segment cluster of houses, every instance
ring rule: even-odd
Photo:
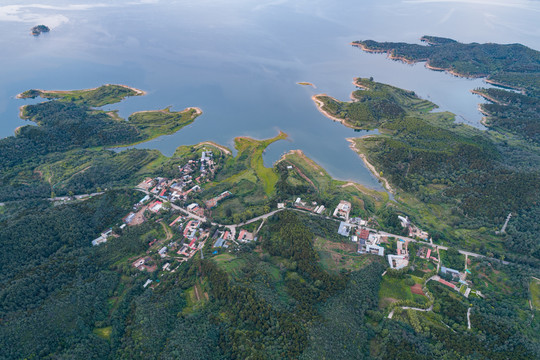
[[[408,218],[409,217],[397,216],[400,221],[402,227],[407,229],[408,231],[408,236],[412,238],[416,238],[424,240],[426,240],[429,238],[429,234],[427,232],[423,231],[413,224],[411,222]]]
[[[193,204],[189,204],[186,208],[186,210],[198,216],[203,217],[204,217],[204,209],[201,207],[196,203],[191,203]]]
[[[484,297],[480,291],[471,289],[472,282],[467,280],[467,275],[472,273],[467,269],[460,271],[440,265],[439,275],[433,277],[434,280],[460,293],[467,298],[468,298],[471,293],[475,294],[481,297]],[[437,251],[427,247],[421,247],[417,252],[417,257],[438,263],[439,259],[433,255]]]
[[[324,205],[318,205],[317,202],[311,202],[311,204],[309,204],[301,199],[299,196],[294,202],[293,205],[296,208],[304,210],[318,214],[323,214],[325,207]],[[278,208],[284,208],[285,204],[284,203],[280,203],[279,205],[278,203]]]
[[[184,166],[178,166],[179,173],[179,177],[174,179],[170,179],[159,177],[154,179],[150,178],[145,180],[137,186],[167,201],[174,201],[178,200],[185,201],[189,198],[189,194],[193,192],[197,192],[201,191],[200,184],[209,181],[215,173],[215,165],[212,151],[202,151],[201,157],[197,160],[189,160]]]
[[[337,206],[333,213],[333,216],[336,217],[343,219],[346,221],[350,220],[349,219],[349,215],[352,209],[352,207],[351,203],[347,201],[341,200],[339,204]]]
[[[255,237],[254,233],[248,231],[244,229],[241,229],[236,236],[228,229],[223,230],[218,230],[214,233],[213,238],[215,242],[213,246],[215,248],[228,248],[231,244],[233,242],[237,244],[242,243],[248,243],[252,241],[256,241],[258,237]]]
[[[179,178],[173,179],[169,179],[160,177],[154,178],[156,179],[149,178],[142,182],[137,187],[148,191],[152,194],[157,196],[165,201],[174,201],[179,200],[184,201],[188,199],[190,193],[195,192],[200,192],[201,190],[199,184],[194,184],[191,175],[184,175]]]
[[[316,202],[312,202],[309,204],[298,197],[293,203],[293,207],[315,213],[321,215],[325,212],[326,209],[324,205],[320,205]],[[333,212],[333,216],[347,221],[349,220],[349,215],[351,211],[352,207],[351,203],[342,199]],[[278,209],[283,208],[287,205],[284,203],[278,203],[277,205]]]
[[[361,254],[374,254],[380,256],[384,256],[385,248],[380,244],[388,241],[387,237],[382,235],[375,231],[367,228],[367,221],[357,217],[349,218],[352,207],[350,202],[342,200],[333,212],[334,217],[342,219],[338,229],[338,234],[350,238],[350,240],[358,245],[357,252]],[[395,269],[401,269],[409,265],[408,242],[402,239],[397,239],[397,254],[388,254],[387,258],[390,268]]]
[[[138,259],[132,263],[132,266],[136,268],[141,271],[154,272],[157,268],[152,258],[148,256],[145,256]]]
[[[99,245],[106,242],[108,238],[108,237],[112,235],[112,229],[108,229],[100,234],[100,236],[92,241],[92,245],[95,246]]]
[[[357,252],[361,254],[372,254],[380,256],[384,256],[385,248],[379,244],[383,242],[387,242],[387,237],[380,234],[365,227],[367,221],[360,218],[351,218],[348,222],[341,221],[338,230],[338,234],[349,237],[352,242],[357,243]],[[401,268],[400,264],[393,263],[393,255],[388,255],[389,257],[390,266],[394,268]]]
[[[99,237],[93,240],[92,241],[92,245],[95,246],[99,245],[103,243],[107,242],[108,238],[112,236],[115,237],[119,236],[117,234],[116,236],[113,232],[112,228],[109,228],[101,233]],[[126,224],[122,224],[120,227],[120,229],[124,229],[126,226]]]
[[[189,219],[183,216],[180,216],[171,223],[181,231],[184,239],[185,239],[183,244],[177,252],[177,254],[184,257],[184,261],[190,258],[199,250],[204,246],[205,242],[208,237],[208,232],[201,228],[202,222],[199,220],[193,219]]]
[[[408,242],[402,239],[398,239],[396,243],[396,249],[397,255],[388,255],[387,257],[389,264],[392,269],[401,269],[407,267],[409,263]]]
[[[480,297],[485,297],[479,290],[474,290],[471,288],[472,284],[470,280],[466,280],[467,274],[471,274],[470,270],[466,269],[461,272],[457,270],[441,266],[440,269],[439,276],[434,276],[433,280],[437,281],[453,290],[457,291],[462,295],[467,298],[469,297],[471,293],[476,295]]]
[[[425,247],[420,247],[422,248],[418,249],[416,256],[423,259],[428,260],[435,261],[433,262],[438,262],[438,258],[434,256],[434,252],[435,253],[431,248]]]

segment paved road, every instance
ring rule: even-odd
[[[389,233],[382,231],[378,231],[379,234],[385,236],[389,236],[404,239],[413,242],[418,243],[435,248],[442,250],[448,250],[448,246],[439,245],[422,241],[407,237],[399,235]],[[488,257],[484,255],[458,249],[458,251],[460,254],[477,258],[485,258],[490,260],[501,261],[504,265],[508,265],[510,263],[507,261],[502,261],[499,259]],[[367,228],[370,230],[378,232],[377,230]]]
[[[52,201],[66,201],[74,199],[79,200],[95,196],[104,194],[104,192],[98,192],[94,193],[88,194],[83,194],[71,196],[65,196],[50,198],[47,200]]]
[[[211,224],[228,228],[234,235],[236,232],[236,228],[245,225],[270,217],[278,212],[285,210],[292,210],[308,214],[313,216],[317,216],[338,222],[342,221],[341,220],[299,209],[293,208],[286,208],[274,210],[266,214],[259,216],[238,224],[225,225],[213,222]],[[434,244],[431,242],[420,241],[412,238],[386,232],[366,227],[369,230],[377,233],[380,235],[398,238],[428,246],[442,250],[448,250],[447,246]],[[480,254],[458,249],[458,253],[477,258],[485,258],[491,260],[500,261],[505,265],[509,264],[509,262],[485,256]],[[184,213],[190,217],[194,218],[203,222],[207,221],[207,217],[201,217],[188,211],[183,208],[173,204],[171,204],[172,207]],[[156,194],[152,194],[146,190],[138,188],[135,189],[157,198]]]

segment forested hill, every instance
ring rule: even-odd
[[[521,83],[521,79],[506,79],[505,83],[511,86],[517,86],[525,88],[533,87],[537,89],[540,73],[540,52],[520,44],[498,44],[490,43],[482,44],[476,43],[464,44],[451,39],[429,36],[424,36],[420,39],[429,45],[412,44],[400,42],[378,42],[373,40],[355,41],[353,45],[361,47],[366,51],[387,52],[392,58],[401,59],[412,62],[427,61],[430,67],[451,71],[461,76],[480,77],[493,76],[500,75],[506,73],[514,73],[535,75],[535,81],[529,84]]]
[[[477,89],[477,93],[494,103],[487,106],[482,104],[482,110],[486,117],[486,125],[492,128],[517,135],[537,145],[540,143],[540,107],[537,100],[540,95],[540,52],[520,44],[498,44],[490,43],[482,44],[476,43],[464,44],[451,39],[431,36],[424,36],[420,39],[429,45],[412,44],[400,42],[379,42],[372,40],[355,41],[351,44],[370,52],[383,52],[388,53],[391,59],[413,62],[427,61],[426,67],[436,70],[446,70],[457,76],[474,77],[486,77],[486,81],[498,85],[519,90],[523,93],[522,97],[512,92],[505,90],[494,92],[487,89]]]
[[[523,144],[515,141],[511,144],[501,141],[498,136],[461,124],[454,124],[452,114],[445,112],[429,112],[435,105],[419,98],[413,93],[368,79],[356,79],[355,83],[360,89],[352,93],[352,102],[341,102],[326,96],[316,97],[323,102],[322,110],[356,128],[377,128],[380,134],[353,139],[354,149],[363,154],[397,190],[397,200],[408,203],[411,195],[418,200],[410,205],[418,209],[423,204],[431,208],[429,216],[422,215],[431,226],[441,229],[441,235],[450,239],[455,238],[462,243],[469,242],[466,229],[498,226],[509,212],[516,214],[515,225],[505,243],[496,245],[500,240],[485,235],[481,247],[488,246],[493,250],[503,244],[508,257],[511,253],[519,253],[520,261],[530,257],[532,262],[540,260],[540,249],[536,240],[534,223],[538,221],[538,207],[540,196],[539,172],[537,166],[520,166],[525,161],[522,156],[533,164],[538,158],[538,153],[524,154],[520,148]],[[433,208],[438,215],[433,217]]]
[[[18,128],[15,135],[0,140],[0,201],[14,200],[33,197],[48,197],[55,188],[50,176],[46,179],[39,175],[44,173],[39,167],[48,162],[71,160],[69,168],[75,167],[74,163],[82,163],[81,159],[90,157],[94,159],[107,157],[106,164],[100,163],[101,170],[97,171],[100,175],[95,177],[98,182],[102,179],[114,177],[128,177],[121,175],[126,168],[111,165],[111,158],[123,158],[135,156],[123,162],[130,168],[141,167],[156,157],[148,149],[124,154],[111,155],[106,152],[90,153],[102,147],[111,146],[123,146],[149,140],[158,136],[173,133],[193,122],[201,113],[199,109],[190,108],[180,111],[161,110],[140,112],[132,115],[128,120],[121,119],[114,111],[106,112],[95,107],[116,103],[128,96],[143,95],[143,91],[117,85],[105,85],[95,89],[64,91],[29,90],[17,96],[20,98],[32,98],[40,96],[50,100],[37,104],[22,106],[21,117],[36,123]],[[91,184],[77,191],[95,191],[96,187]],[[92,172],[98,170],[96,161],[88,167]],[[109,180],[96,186],[110,186]]]

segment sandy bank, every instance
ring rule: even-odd
[[[147,94],[147,92],[143,90],[142,90],[132,87],[125,85],[120,84],[117,86],[120,86],[131,90],[137,93],[135,94],[138,96],[148,95]],[[106,86],[112,85],[114,84],[106,84]],[[98,89],[96,88],[94,89],[90,89],[93,90]]]
[[[339,118],[332,115],[323,109],[324,103],[324,102],[317,97],[321,96],[325,96],[330,98],[337,102],[339,102],[340,101],[336,99],[325,94],[318,94],[312,96],[312,99],[315,103],[318,110],[325,116],[334,121],[339,122],[345,126],[346,126],[353,129],[358,129],[358,128],[351,125],[344,119]]]
[[[352,83],[354,86],[365,90],[369,90],[370,88],[359,83],[360,77],[359,79],[358,77],[353,79]],[[351,94],[352,96],[352,93]]]
[[[350,148],[361,158],[365,165],[370,171],[373,175],[377,177],[383,184],[387,191],[394,195],[395,195],[395,191],[394,190],[391,186],[388,180],[382,176],[380,174],[372,164],[368,161],[366,156],[359,151],[356,146],[355,138],[349,138],[345,139],[350,143]],[[365,137],[363,138],[366,138],[375,135],[369,135]]]
[[[27,105],[24,105],[19,107],[19,118],[23,119],[25,120],[29,118],[23,115],[24,111],[24,110]]]
[[[206,141],[199,143],[198,146],[202,146],[207,145],[215,147],[219,149],[223,152],[228,155],[232,155],[232,154],[231,150],[226,147],[211,141]]]
[[[523,94],[525,95],[526,93],[525,89],[517,86],[513,86],[503,83],[492,80],[488,78],[486,79],[484,79],[484,81],[490,84],[501,87],[515,90],[519,91]]]
[[[453,70],[442,68],[437,67],[430,65],[429,60],[423,60],[421,61],[426,61],[425,67],[431,70],[438,71],[443,71],[448,73],[454,76],[458,77],[471,79],[480,78],[484,78],[488,76],[487,74],[470,75],[462,74]]]
[[[292,155],[296,155],[303,159],[307,164],[315,170],[319,172],[320,175],[324,175],[323,168],[314,161],[305,155],[302,150],[296,149],[298,150],[291,150],[286,153],[283,155],[281,157],[277,162],[284,160],[287,156]]]
[[[20,125],[22,126],[18,126],[14,131],[15,136],[17,136],[19,134],[20,130],[23,126],[26,126],[24,125]]]
[[[482,104],[478,104],[478,108],[477,106],[478,111],[484,115],[480,121],[480,124],[485,125],[483,126],[488,127],[490,126],[488,122],[488,117],[490,114],[484,110]]]
[[[425,61],[428,59],[411,60],[404,57],[392,54],[392,49],[388,50],[382,49],[371,49],[362,44],[352,42],[350,45],[357,47],[366,52],[373,53],[385,53],[387,54],[389,59],[402,61],[408,64],[414,64],[418,62]]]
[[[482,92],[475,90],[471,90],[471,93],[478,95],[482,97],[487,100],[500,105],[509,105],[509,104],[502,102]]]

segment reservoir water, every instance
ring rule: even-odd
[[[52,89],[78,89],[95,87],[107,83],[127,84],[147,91],[148,96],[131,98],[107,108],[118,109],[124,118],[134,111],[165,108],[170,105],[174,111],[196,105],[205,112],[193,124],[170,136],[164,136],[137,147],[158,149],[169,156],[177,146],[211,140],[232,147],[234,137],[244,135],[259,138],[273,137],[281,129],[290,135],[289,140],[275,143],[265,152],[265,163],[269,166],[289,149],[301,149],[338,179],[353,180],[376,189],[383,189],[351,149],[344,138],[363,135],[321,116],[310,99],[313,94],[326,93],[340,99],[348,99],[354,77],[373,77],[377,81],[408,89],[456,114],[456,120],[478,127],[481,116],[476,107],[483,100],[469,91],[487,85],[482,79],[469,80],[425,69],[423,64],[409,65],[388,60],[385,55],[364,53],[348,44],[352,41],[364,39],[415,42],[424,34],[449,37],[465,42],[520,43],[540,50],[540,29],[537,23],[540,13],[540,2],[523,0],[453,0],[357,1],[215,0],[211,1],[119,0],[105,2],[49,0],[4,0],[0,6],[0,108],[0,137],[11,136],[16,127],[28,123],[18,118],[18,108],[28,102],[15,99],[16,94],[31,88]],[[29,36],[29,29],[36,24],[49,25],[53,31],[38,37]],[[312,82],[317,88],[296,85],[300,81]]]

